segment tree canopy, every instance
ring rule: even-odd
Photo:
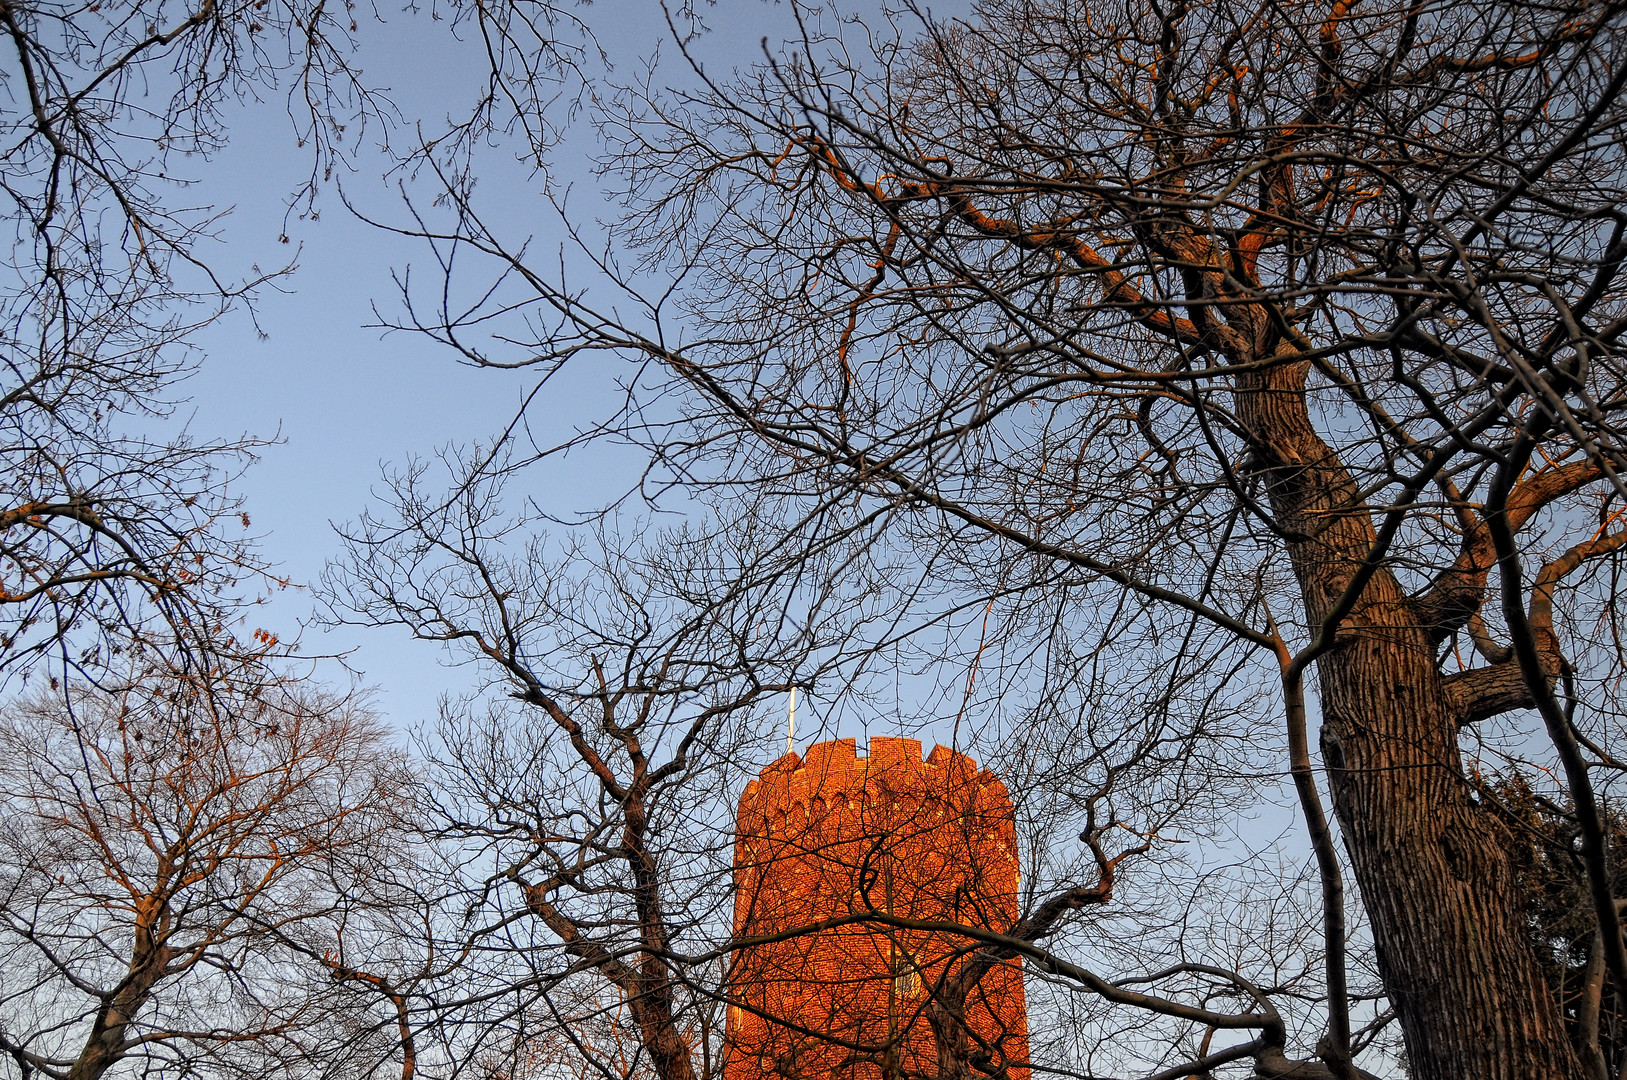
[[[421,224],[456,291],[411,295],[410,321],[482,364],[554,366],[625,358],[625,407],[581,436],[630,440],[653,455],[642,490],[699,499],[720,522],[772,521],[763,566],[850,544],[841,582],[885,596],[893,621],[853,644],[850,672],[888,657],[941,688],[920,718],[970,705],[1025,732],[1027,778],[1076,809],[1107,798],[1113,820],[1145,836],[1204,825],[1190,793],[1222,778],[1289,772],[1319,883],[1310,923],[1322,938],[1317,1019],[1296,1066],[1263,1018],[1255,1041],[1147,1062],[1158,1075],[1193,1075],[1243,1057],[1264,1075],[1354,1075],[1353,1013],[1399,1023],[1413,1076],[1607,1076],[1597,1030],[1570,1030],[1527,931],[1511,849],[1522,822],[1484,781],[1531,758],[1559,778],[1611,987],[1627,978],[1599,794],[1618,771],[1620,651],[1616,625],[1623,406],[1622,11],[1607,4],[1068,4],[1010,0],[943,22],[908,7],[852,16],[799,7],[803,35],[753,69],[678,92],[635,86],[600,101],[603,175],[623,199],[606,251],[577,232],[589,278],[485,222],[475,190],[445,173],[448,217]],[[470,295],[486,269],[489,302],[435,308],[435,296]],[[1372,985],[1353,984],[1352,948],[1369,956]],[[1137,1042],[1097,1032],[1109,1061]],[[1181,931],[1163,947],[1185,958],[1196,944]],[[1122,761],[1165,765],[1129,782]],[[477,336],[507,317],[498,343]]]

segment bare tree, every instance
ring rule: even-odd
[[[225,272],[210,247],[222,209],[201,203],[193,187],[203,162],[225,145],[232,111],[266,92],[289,87],[293,133],[313,162],[306,199],[375,108],[351,64],[353,7],[268,0],[82,4],[20,1],[0,9],[0,71],[11,106],[0,115],[4,257],[0,261],[0,664],[10,672],[51,656],[56,677],[99,680],[128,666],[119,656],[132,650],[241,651],[260,647],[219,632],[237,604],[262,587],[245,516],[227,486],[260,444],[249,438],[209,439],[178,429],[179,385],[199,362],[191,337],[288,267]]]
[[[645,490],[672,484],[717,506],[777,507],[782,558],[863,535],[866,561],[914,552],[927,586],[900,595],[929,627],[957,612],[962,632],[936,660],[980,671],[987,639],[1003,642],[1006,688],[1044,686],[1055,640],[1173,640],[1189,663],[1230,674],[1221,691],[1274,683],[1277,766],[1291,776],[1317,874],[1324,959],[1316,1068],[1353,1076],[1348,871],[1370,928],[1375,967],[1418,1077],[1603,1076],[1596,1031],[1570,1029],[1528,933],[1510,852],[1519,817],[1502,809],[1481,778],[1530,756],[1561,779],[1608,978],[1627,986],[1627,967],[1598,791],[1620,771],[1618,564],[1621,549],[1624,286],[1622,8],[1608,4],[1082,4],[989,0],[964,21],[944,25],[906,7],[856,21],[827,7],[795,7],[804,36],[752,73],[717,83],[697,64],[689,90],[604,96],[598,131],[628,209],[608,252],[583,244],[596,292],[486,226],[464,176],[441,173],[451,217],[415,220],[462,296],[458,273],[487,256],[499,283],[469,306],[410,304],[406,322],[458,346],[472,363],[551,366],[602,352],[629,357],[626,409],[581,436],[632,439],[655,453]],[[1196,1075],[1241,1056],[1265,1074],[1296,1074],[1277,1036],[1175,1062],[1158,1075]],[[1115,651],[1126,679],[1155,674],[1128,650]],[[1270,995],[1241,983],[1257,1031]],[[1152,1006],[1085,979],[1103,997],[1133,1010]],[[471,335],[515,314],[492,345]]]
[[[761,1010],[761,1001],[729,975],[758,932],[733,925],[735,796],[760,767],[784,752],[783,696],[795,685],[806,703],[865,712],[896,700],[897,643],[924,629],[900,627],[896,597],[924,584],[908,558],[884,568],[864,535],[839,534],[820,548],[784,547],[780,521],[736,514],[712,530],[700,518],[665,533],[610,520],[551,539],[533,508],[506,510],[504,491],[529,464],[512,434],[494,449],[453,451],[392,476],[388,503],[347,530],[349,555],[326,579],[332,618],[405,629],[478,672],[470,697],[445,703],[440,721],[420,735],[430,801],[423,814],[463,868],[464,894],[427,922],[422,964],[348,962],[335,976],[370,985],[395,1008],[417,1069],[523,1071],[545,1060],[605,1077],[716,1078],[723,1068],[723,1004]],[[1093,677],[1056,659],[1056,682],[1026,717],[1053,734],[1070,770],[1061,782],[1022,777],[1024,805],[1045,840],[1045,864],[1024,895],[1021,918],[933,948],[941,957],[915,1020],[939,1056],[935,1075],[973,1075],[977,1068],[1004,1070],[965,1016],[982,1008],[979,981],[1019,957],[1056,959],[1038,943],[1059,932],[1071,913],[1110,901],[1121,866],[1152,851],[1160,828],[1236,798],[1238,754],[1218,762],[1207,744],[1242,739],[1235,706],[1208,693],[1226,674],[1176,658],[1164,684],[1116,688],[1146,719],[1127,723],[1115,708],[1053,717]],[[1233,1014],[1132,993],[1175,1026],[1264,1027],[1258,1046],[1282,1052],[1287,1032],[1272,1006]],[[923,915],[873,908],[841,916],[913,950],[945,933]],[[864,1060],[895,1058],[912,1033],[898,1030],[893,1045],[863,1047]],[[776,941],[828,928],[817,923],[771,929]],[[1103,982],[1079,967],[1061,962],[1059,979]],[[1249,984],[1217,971],[1208,975],[1239,994]],[[1032,766],[1041,752],[1031,745],[1010,757]]]
[[[66,696],[41,692],[13,707],[0,731],[0,792],[5,804],[4,869],[0,874],[0,1049],[20,1077],[94,1080],[127,1061],[179,1075],[305,1073],[323,1042],[338,1037],[326,1015],[328,972],[285,947],[290,938],[332,935],[348,896],[398,852],[407,776],[374,717],[355,703],[296,686],[267,686],[256,696],[233,695],[166,678],[138,683],[114,697],[75,685]]]
[[[743,767],[784,736],[777,723],[762,731],[758,704],[818,675],[820,652],[832,652],[832,628],[875,619],[864,598],[833,592],[802,595],[792,617],[783,594],[762,586],[785,568],[752,563],[761,541],[748,533],[658,532],[643,542],[606,533],[553,540],[504,508],[504,447],[495,452],[445,455],[447,477],[415,465],[394,479],[392,505],[349,531],[350,560],[332,570],[327,584],[336,618],[405,627],[421,640],[448,644],[453,658],[477,668],[479,693],[449,702],[419,742],[433,796],[425,819],[458,854],[465,880],[461,916],[433,927],[437,955],[459,957],[457,971],[427,985],[414,1014],[459,1048],[444,1055],[467,1066],[514,1071],[538,1055],[550,1059],[569,1045],[597,1075],[654,1075],[673,1080],[712,1074],[695,1055],[715,1052],[721,965],[716,959],[692,972],[674,960],[726,937],[732,815],[723,793],[744,783]]]

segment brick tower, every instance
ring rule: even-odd
[[[852,738],[813,745],[804,760],[789,752],[748,785],[740,803],[735,861],[737,935],[754,936],[790,930],[851,912],[882,911],[906,918],[955,922],[1005,931],[1016,918],[1018,870],[1013,811],[1003,784],[969,758],[939,745],[924,762],[918,740],[872,737],[867,758],[858,758]],[[728,1014],[724,1080],[913,1080],[938,1076],[935,1042],[926,1011],[946,978],[959,972],[975,943],[963,937],[855,923],[742,950],[735,957],[729,980],[734,1003]],[[967,1053],[975,1069],[1016,1080],[1028,1080],[1026,1012],[1020,964],[1008,960],[990,969],[966,998]]]

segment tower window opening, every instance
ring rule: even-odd
[[[921,980],[919,971],[906,957],[898,956],[894,963],[894,988],[897,996],[903,998],[913,998],[921,993]]]

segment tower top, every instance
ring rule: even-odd
[[[813,930],[823,919],[872,911],[907,919],[968,924],[1005,932],[1018,918],[1019,866],[1012,804],[1002,782],[967,755],[940,745],[924,758],[917,739],[875,736],[861,758],[854,738],[826,741],[785,755],[764,768],[741,795],[735,853],[735,934],[771,938],[738,951],[731,969],[724,1080],[902,1080],[938,1074],[940,1049],[926,1011],[934,987],[942,988],[965,963],[969,942],[959,934],[859,921]],[[1030,1080],[1021,962],[1007,959],[981,972],[959,1008],[968,1035],[1010,1080]]]
[[[924,759],[920,739],[876,736],[868,740],[868,757],[858,757],[855,738],[846,738],[817,743],[807,748],[805,758],[792,750],[767,766],[746,787],[739,802],[740,822],[743,830],[753,813],[807,807],[817,797],[828,801],[845,792],[855,797],[873,785],[922,793],[974,795],[979,810],[1009,819],[1014,815],[1007,790],[999,778],[965,754],[939,744]]]

